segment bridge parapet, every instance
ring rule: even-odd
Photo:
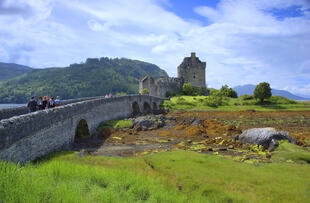
[[[0,120],[5,119],[12,118],[10,117],[17,116],[29,113],[29,109],[27,107],[25,103],[25,106],[23,106],[15,108],[0,109]],[[96,99],[100,98],[104,98],[101,96],[97,96],[99,97],[89,97],[74,99],[63,100],[61,103],[61,105],[65,105],[73,103],[75,103],[83,101]]]

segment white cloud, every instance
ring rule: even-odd
[[[232,86],[249,83],[254,84],[263,81],[269,81],[274,88],[283,89],[288,87],[297,92],[307,92],[310,77],[308,71],[310,39],[310,18],[309,5],[307,1],[279,0],[269,1],[223,0],[214,8],[202,6],[193,9],[200,15],[206,17],[206,21],[212,23],[204,26],[192,21],[188,21],[164,9],[160,5],[172,6],[168,0],[119,0],[113,1],[103,0],[99,1],[73,0],[68,1],[22,0],[15,1],[11,0],[0,5],[0,12],[6,10],[0,17],[0,61],[16,62],[37,67],[65,66],[71,63],[82,61],[89,57],[125,57],[148,61],[156,64],[163,68],[172,76],[176,76],[176,68],[184,57],[195,51],[202,61],[207,61],[207,81],[210,86],[219,87],[224,84]],[[293,5],[299,5],[304,16],[277,19],[270,11],[275,8],[280,9],[287,8]]]

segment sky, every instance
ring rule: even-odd
[[[232,87],[247,84],[257,84],[263,81],[269,82],[272,88],[287,90],[299,95],[310,97],[310,0],[181,0],[50,0],[0,0],[0,61],[16,63],[30,66],[35,68],[56,67],[64,67],[70,64],[84,62],[86,58],[105,57],[118,58],[122,57],[141,60],[156,64],[174,78],[177,74],[177,67],[187,55],[193,52],[203,61],[207,61],[206,78],[208,86],[218,88],[225,84]]]

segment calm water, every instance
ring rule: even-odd
[[[0,104],[0,109],[10,108],[14,108],[24,106],[26,106],[26,104]]]

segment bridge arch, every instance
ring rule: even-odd
[[[156,102],[153,102],[153,111],[157,111],[158,110],[158,106],[157,106]]]
[[[76,142],[77,140],[82,138],[86,138],[90,137],[90,133],[87,121],[84,119],[80,119],[76,126],[74,141]]]
[[[138,102],[136,102],[136,101],[132,103],[132,116],[136,116],[140,114],[141,114],[140,108]]]
[[[146,114],[153,112],[152,111],[152,109],[149,103],[148,102],[144,102],[143,107],[143,113]]]

